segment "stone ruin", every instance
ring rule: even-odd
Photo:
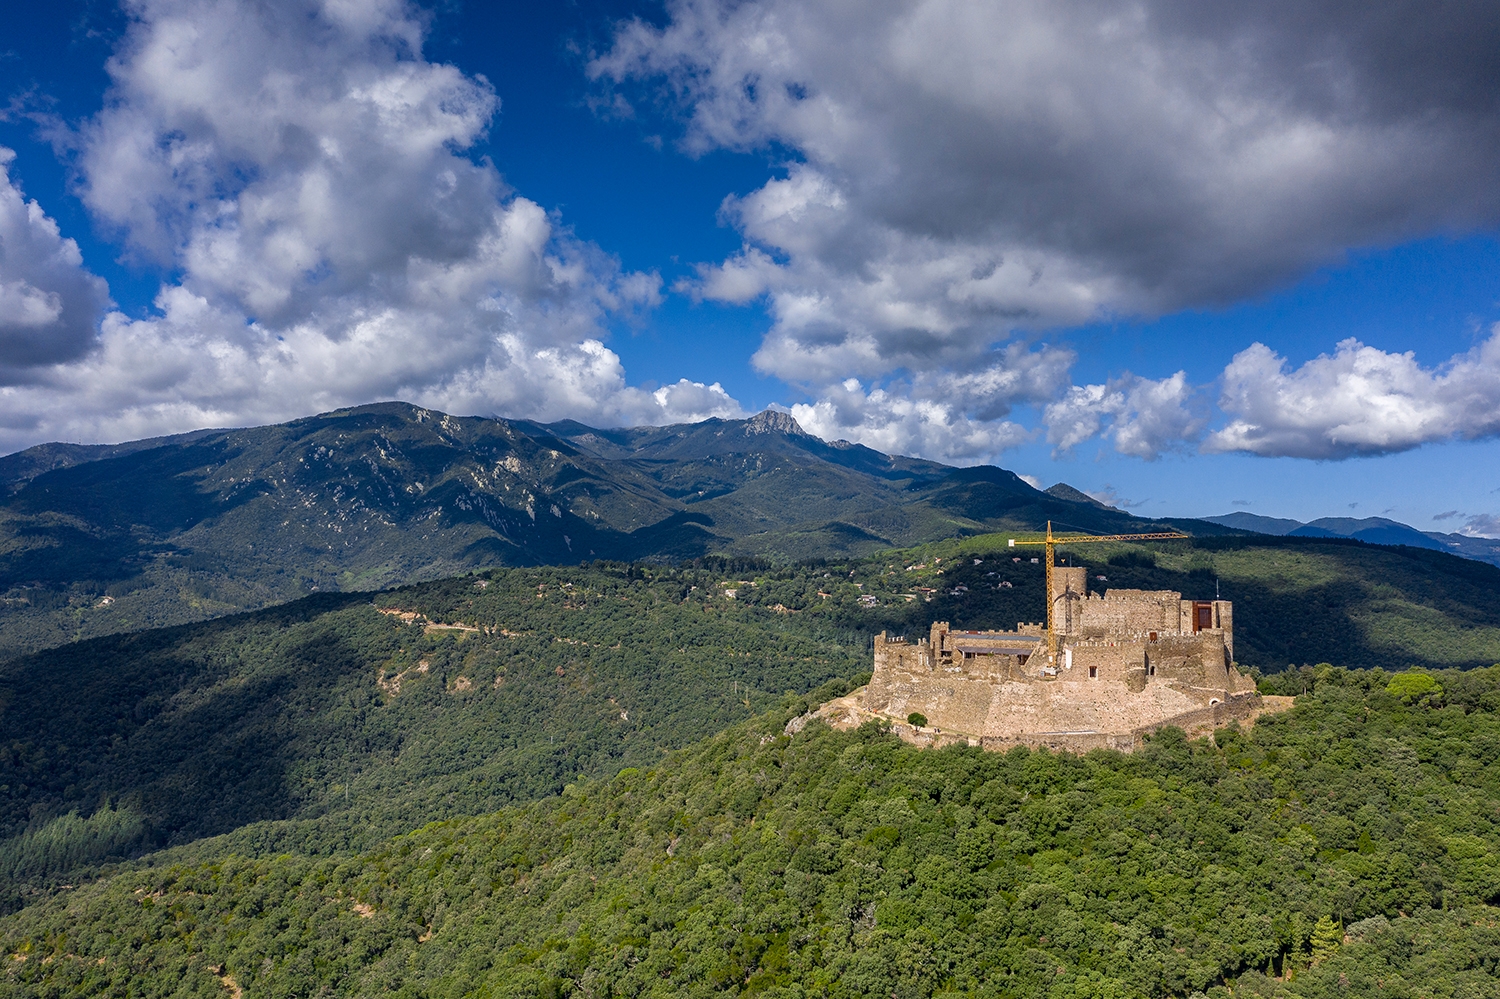
[[[932,624],[929,634],[913,641],[881,633],[874,639],[874,668],[870,684],[788,724],[789,731],[799,730],[814,714],[841,729],[879,718],[906,740],[923,745],[968,744],[996,750],[1022,745],[1080,752],[1098,748],[1132,751],[1148,733],[1171,724],[1196,737],[1237,719],[1251,723],[1259,712],[1289,707],[1290,698],[1263,698],[1234,665],[1232,603],[1223,600],[1190,601],[1177,592],[1118,589],[1089,594],[1083,567],[1055,567],[1051,594],[1058,631],[1056,662],[1050,659],[1045,625],[1021,623],[1014,631],[954,631],[946,621]],[[923,726],[907,722],[912,714],[926,717]]]

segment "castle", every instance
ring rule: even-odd
[[[1022,623],[1013,631],[954,631],[946,621],[932,624],[929,635],[913,641],[881,633],[874,639],[874,669],[869,685],[820,709],[817,714],[841,728],[879,717],[910,742],[938,745],[963,742],[996,750],[1023,744],[1080,751],[1101,747],[1129,751],[1154,729],[1173,724],[1192,735],[1203,734],[1236,719],[1252,720],[1260,711],[1285,704],[1267,704],[1234,665],[1232,603],[1223,600],[1190,601],[1177,592],[1114,589],[1102,594],[1088,592],[1085,568],[1057,566],[1051,575],[1052,618],[1056,629],[1056,656],[1051,654],[1045,625]]]

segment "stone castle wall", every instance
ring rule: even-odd
[[[1085,636],[1092,634],[1119,636],[1146,635],[1153,631],[1160,633],[1182,631],[1180,594],[1170,591],[1110,590],[1105,597],[1093,592],[1083,603],[1082,631]]]
[[[1254,692],[1234,696],[1228,701],[1174,715],[1168,718],[1150,721],[1127,732],[1036,732],[1020,733],[1013,736],[982,736],[979,743],[986,750],[1003,751],[1019,746],[1083,753],[1095,748],[1111,749],[1126,752],[1139,748],[1150,734],[1170,725],[1182,729],[1189,739],[1207,735],[1236,721],[1251,722],[1267,709],[1282,710],[1290,707],[1291,698],[1263,698]]]
[[[1255,686],[1232,666],[1232,607],[1228,601],[1187,602],[1175,591],[1113,590],[1102,595],[1085,593],[1086,570],[1081,567],[1056,567],[1052,594],[1058,599],[1059,653],[1056,663],[1048,659],[1044,627],[1025,623],[1013,631],[953,631],[946,622],[934,622],[927,636],[911,641],[882,634],[875,638],[873,676],[860,698],[861,710],[903,725],[913,712],[928,719],[922,738],[939,742],[949,738],[988,746],[1039,745],[1084,749],[1097,745],[1121,748],[1138,744],[1141,734],[1168,724],[1211,727],[1258,708]]]

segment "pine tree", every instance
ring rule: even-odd
[[[1324,915],[1319,918],[1315,926],[1310,939],[1312,958],[1312,962],[1316,964],[1332,956],[1343,943],[1343,930],[1330,916]]]

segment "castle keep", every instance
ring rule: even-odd
[[[874,671],[868,686],[819,710],[819,715],[840,727],[879,717],[910,741],[928,744],[963,742],[1000,750],[1021,744],[1082,751],[1098,747],[1131,750],[1152,730],[1171,724],[1197,735],[1238,719],[1252,719],[1264,706],[1254,684],[1234,667],[1232,604],[1228,601],[1190,601],[1177,592],[1118,589],[1089,594],[1085,568],[1057,566],[1050,575],[1051,616],[1056,632],[1056,655],[1051,654],[1045,625],[1021,623],[1014,631],[954,631],[945,621],[932,624],[929,634],[914,641],[881,633],[874,640]],[[925,726],[907,723],[912,714],[925,716]]]

